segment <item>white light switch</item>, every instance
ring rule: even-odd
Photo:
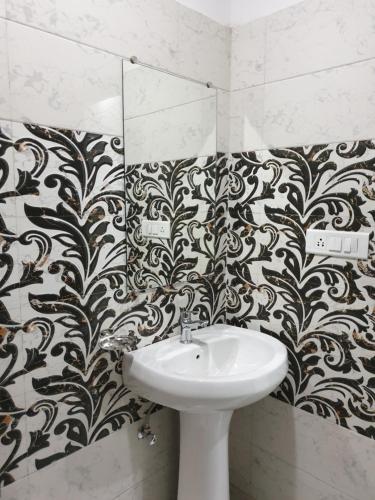
[[[170,239],[170,221],[152,221],[144,219],[142,222],[142,233],[143,237],[150,238],[166,239]]]
[[[351,251],[351,239],[349,238],[344,238],[343,245],[343,250],[345,254],[349,254]]]
[[[342,242],[340,238],[336,237],[329,237],[328,240],[328,250],[331,252],[341,252]]]
[[[321,255],[328,255],[350,259],[368,259],[369,233],[340,231],[320,230],[316,230],[308,229],[306,233],[306,252]]]

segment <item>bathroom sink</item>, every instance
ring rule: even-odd
[[[229,480],[228,443],[229,425],[234,409],[253,403],[270,393],[283,379],[287,372],[287,352],[285,346],[277,340],[263,333],[226,325],[215,325],[194,331],[193,343],[183,344],[178,336],[131,352],[124,352],[123,364],[124,384],[140,395],[160,404],[180,410],[180,451],[178,493],[178,500],[229,500]]]
[[[178,410],[193,413],[200,413],[209,411],[232,410],[253,403],[271,392],[280,383],[287,373],[287,352],[285,346],[275,339],[265,334],[237,327],[225,325],[215,325],[197,330],[193,344],[181,344],[178,336],[131,352],[124,352],[124,373],[126,385],[141,395],[153,401]]]

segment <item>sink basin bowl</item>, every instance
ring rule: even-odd
[[[226,325],[215,325],[193,332],[194,341],[190,344],[181,344],[178,336],[131,352],[124,352],[123,363],[124,383],[140,395],[160,404],[180,410],[180,456],[178,500],[229,500],[228,434],[231,417],[234,409],[250,404],[264,397],[280,384],[287,372],[287,352],[285,346],[271,336],[254,331]]]
[[[129,353],[124,353],[124,373],[126,385],[142,396],[165,406],[193,413],[200,413],[209,411],[232,410],[253,403],[271,392],[285,377],[287,370],[287,352],[285,346],[272,337],[262,333],[226,325],[214,325],[196,331],[193,344],[181,344],[178,336]]]

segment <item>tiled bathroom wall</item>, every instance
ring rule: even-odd
[[[142,289],[161,286],[170,286],[180,282],[196,280],[202,276],[213,278],[215,262],[215,237],[216,233],[215,216],[215,178],[217,165],[216,156],[193,158],[183,160],[158,162],[127,166],[126,180],[127,208],[128,212],[126,233],[128,258],[127,275],[129,286],[134,289]],[[171,231],[169,240],[162,240],[156,245],[142,235],[141,222],[145,220],[165,220],[171,222]]]
[[[312,0],[303,2],[267,17],[233,29],[232,47],[230,133],[228,236],[228,321],[278,336],[288,347],[290,364],[287,378],[275,392],[275,397],[236,413],[232,424],[231,467],[234,499],[290,500],[329,499],[367,499],[373,497],[374,485],[372,477],[374,446],[375,401],[374,382],[375,337],[374,296],[375,223],[374,200],[375,138],[373,69],[375,53],[373,19],[375,12],[373,2],[359,1]],[[369,259],[356,261],[308,255],[305,251],[305,232],[308,227],[370,232]]]
[[[126,146],[126,169],[127,245],[128,256],[127,277],[130,288],[138,290],[161,286],[171,286],[177,283],[195,281],[201,277],[214,277],[216,228],[215,223],[215,194],[217,155],[217,91],[204,85],[151,69],[124,62],[123,67],[124,95],[124,126]],[[170,222],[170,238],[156,242],[143,235],[142,220],[162,220]]]
[[[1,132],[0,140],[2,253],[1,296],[1,435],[0,462],[2,498],[40,498],[44,495],[65,498],[69,487],[70,498],[150,498],[164,500],[175,497],[177,461],[175,415],[165,410],[153,416],[153,425],[159,436],[159,444],[152,449],[136,438],[136,426],[130,424],[142,418],[149,405],[123,387],[121,380],[121,364],[117,356],[98,350],[98,332],[108,327],[136,335],[141,346],[177,332],[180,307],[198,308],[202,317],[213,323],[224,319],[224,281],[213,280],[196,275],[186,283],[176,282],[171,286],[141,292],[125,291],[124,168],[122,137],[122,56],[137,55],[141,60],[197,78],[214,80],[227,87],[229,72],[229,30],[171,0],[145,2],[94,2],[16,1],[0,1],[0,102]],[[206,60],[190,51],[191,43],[208,47]]]
[[[374,3],[370,0],[310,0],[231,31],[171,0],[120,1],[0,0],[0,92],[1,336],[0,461],[3,499],[75,498],[175,500],[177,452],[176,415],[164,410],[153,416],[153,424],[160,437],[158,447],[151,449],[136,440],[136,427],[128,424],[141,418],[149,406],[122,386],[119,358],[97,350],[98,330],[110,326],[137,335],[141,346],[178,332],[179,307],[199,308],[202,317],[212,322],[228,321],[280,336],[290,351],[290,371],[275,397],[236,413],[232,425],[231,468],[234,499],[275,500],[368,500],[373,494],[374,416],[374,139]],[[215,174],[215,229],[221,237],[214,240],[214,281],[192,266],[192,280],[146,291],[124,293],[125,270],[121,85],[122,73],[121,56],[135,55],[145,62],[216,84],[233,92],[218,92],[218,140],[220,155]],[[304,232],[307,227],[331,227],[371,232],[371,260],[347,261],[309,256],[304,253]],[[134,158],[130,163],[141,169],[152,168],[152,160],[173,170],[191,154],[164,158],[162,149],[159,158]],[[200,155],[192,155],[200,169],[212,151],[202,149]],[[228,266],[228,291],[225,303],[223,274]]]

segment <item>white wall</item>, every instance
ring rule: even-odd
[[[136,55],[141,61],[204,81],[211,81],[220,87],[229,88],[229,66],[230,30],[173,0],[144,0],[137,2],[126,0],[120,2],[85,0],[44,1],[40,0],[0,0],[0,119],[25,120],[47,125],[75,128],[112,134],[121,134],[122,127],[121,112],[121,58]]]
[[[245,24],[256,19],[266,16],[300,2],[302,0],[212,0],[177,0],[177,2],[185,5],[211,18],[224,25],[233,26]]]
[[[375,3],[371,0],[307,0],[282,11],[233,29],[231,64],[230,151],[237,152],[322,143],[371,139],[375,138]],[[366,500],[374,496],[375,485],[373,480],[375,441],[273,399],[270,399],[236,413],[232,424],[231,457],[233,500],[276,500]]]
[[[254,20],[264,17],[295,4],[302,2],[300,0],[230,0],[230,25],[233,26],[241,25]]]
[[[135,66],[130,63],[124,62],[124,106],[126,153],[126,163],[131,165],[155,161],[163,161],[215,155],[216,151],[216,91],[201,84],[189,81],[142,66]]]
[[[122,57],[138,56],[141,61],[204,81],[209,80],[222,87],[229,88],[229,66],[230,30],[173,0],[99,0],[0,0],[0,120],[27,121],[39,124],[116,135],[122,135]],[[160,414],[152,418],[161,435],[160,443],[152,450],[136,439],[137,425],[127,425],[112,435],[39,471],[35,470],[32,460],[24,459],[17,481],[2,490],[1,495],[5,500],[16,499],[59,498],[111,500],[118,497],[122,500],[175,500],[175,489],[177,453],[174,446],[177,442],[176,428],[171,425],[171,419]]]
[[[236,412],[231,423],[230,452],[231,479],[233,485],[232,500],[367,500],[374,497],[375,485],[374,471],[375,465],[374,442],[370,439],[282,402],[269,397],[260,402]]]
[[[175,0],[178,2],[211,18],[220,23],[224,25],[230,25],[231,9],[232,0]]]
[[[23,478],[13,483],[2,490],[1,500],[64,500],[68,499],[77,500],[175,500],[177,487],[178,443],[177,413],[166,409],[152,416],[151,423],[153,431],[158,435],[158,443],[151,448],[145,441],[137,439],[136,425],[123,426],[121,430],[38,471],[34,471]]]
[[[307,0],[290,8],[233,29],[231,65],[231,85],[232,91],[230,148],[232,152],[266,148],[369,138],[375,136],[375,33],[373,26],[375,3],[370,0]]]

